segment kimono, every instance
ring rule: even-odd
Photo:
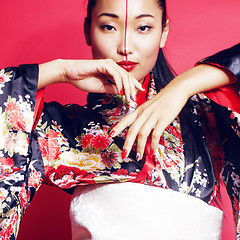
[[[113,139],[108,136],[112,126],[137,107],[139,102],[127,102],[124,97],[118,95],[98,94],[89,94],[87,106],[71,105],[63,106],[56,102],[46,103],[42,101],[43,91],[37,91],[38,71],[38,65],[22,65],[18,67],[5,68],[0,71],[0,179],[0,239],[16,239],[20,223],[24,212],[42,183],[56,186],[72,194],[74,186],[87,184],[106,183],[135,182],[181,192],[198,198],[210,204],[217,198],[222,178],[225,183],[232,204],[236,225],[238,227],[239,209],[240,171],[238,160],[239,139],[240,133],[239,116],[240,108],[237,84],[218,89],[204,94],[199,94],[191,98],[178,116],[165,130],[160,140],[156,156],[150,157],[150,146],[148,142],[144,158],[140,161],[136,160],[135,144],[128,158],[121,159],[122,148],[127,129]],[[238,84],[240,80],[240,44],[201,61],[203,63],[212,64],[230,71],[237,76]],[[145,96],[141,96],[146,100],[151,98],[158,92],[153,75],[150,73],[145,81],[148,90]]]

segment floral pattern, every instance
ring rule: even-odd
[[[0,111],[0,160],[0,239],[15,239],[17,234],[22,216],[42,182],[59,187],[66,190],[80,184],[88,184],[133,181],[139,177],[147,159],[146,154],[141,161],[136,161],[136,153],[133,148],[128,158],[122,159],[122,147],[128,128],[117,137],[113,139],[109,137],[110,128],[137,107],[136,101],[127,102],[124,97],[118,95],[90,94],[88,106],[82,107],[74,105],[62,106],[57,103],[44,104],[43,112],[36,127],[32,131],[37,83],[38,69],[36,65],[18,67],[1,70],[0,75],[1,104]],[[164,131],[159,143],[157,153],[153,160],[153,166],[147,176],[138,183],[171,189],[197,197],[209,203],[216,197],[218,190],[218,180],[221,173],[226,183],[228,192],[233,204],[236,222],[239,218],[239,204],[240,172],[238,167],[237,150],[239,146],[235,140],[239,138],[239,114],[212,102],[204,95],[200,94],[190,99],[180,114]],[[151,74],[147,99],[151,98],[157,93],[154,80]],[[230,144],[233,149],[234,158],[227,154],[223,157],[223,150],[230,150]],[[222,144],[221,137],[227,135],[228,145]],[[16,87],[13,92],[15,78],[23,88]],[[24,76],[19,72],[32,72]],[[214,115],[215,111],[219,111],[219,115]],[[227,127],[229,131],[224,131]],[[219,129],[219,125],[223,127]]]
[[[36,80],[32,82],[30,78],[26,80],[25,76],[21,76],[20,72],[26,72],[26,74],[35,69],[35,73],[32,77],[36,79],[38,74],[37,69],[37,65],[31,66],[26,65],[16,68],[4,69],[0,71],[0,99],[1,103],[0,110],[0,193],[0,239],[14,239],[17,235],[21,219],[26,209],[43,180],[44,169],[39,166],[38,162],[42,158],[33,154],[28,153],[37,151],[36,142],[32,138],[31,131],[33,122],[35,98],[37,85]],[[13,81],[23,87],[21,90],[18,86],[13,88]],[[32,91],[24,87],[25,85],[32,86]]]

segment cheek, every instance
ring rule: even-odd
[[[92,32],[91,33],[91,41],[92,55],[94,59],[102,59],[111,58],[111,55],[113,51],[113,46],[112,48],[111,43],[107,38],[106,40],[106,36],[102,34],[98,31],[94,31]]]
[[[139,81],[142,81],[147,74],[152,70],[156,62],[158,56],[160,45],[160,41],[156,41],[155,39],[159,39],[159,35],[158,38],[152,38],[147,40],[145,39],[138,39],[141,41],[138,41],[138,58],[141,59],[140,62],[140,68],[136,69],[133,74],[135,78]]]
[[[143,59],[145,67],[146,66],[148,66],[149,71],[150,70],[154,67],[159,51],[160,46],[160,42],[159,40],[157,41],[151,40],[147,42],[146,41],[139,45],[142,47],[138,50],[141,51],[141,58]],[[159,39],[159,38],[160,37],[156,38]]]

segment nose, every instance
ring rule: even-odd
[[[130,33],[126,28],[126,32],[121,33],[119,37],[119,42],[117,50],[118,55],[119,54],[127,57],[129,55],[133,53],[133,46],[130,35]]]

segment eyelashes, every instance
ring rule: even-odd
[[[108,32],[111,32],[116,31],[116,28],[113,26],[109,24],[103,24],[99,26],[101,30]],[[144,25],[142,26],[141,26],[137,29],[140,33],[144,33],[149,32],[152,28],[153,27],[148,25]]]
[[[99,26],[101,30],[111,32],[116,30],[115,27],[111,26],[113,25],[104,24]]]
[[[138,31],[139,31],[143,33],[146,32],[150,31],[152,28],[151,26],[145,25],[140,27],[139,26]]]

